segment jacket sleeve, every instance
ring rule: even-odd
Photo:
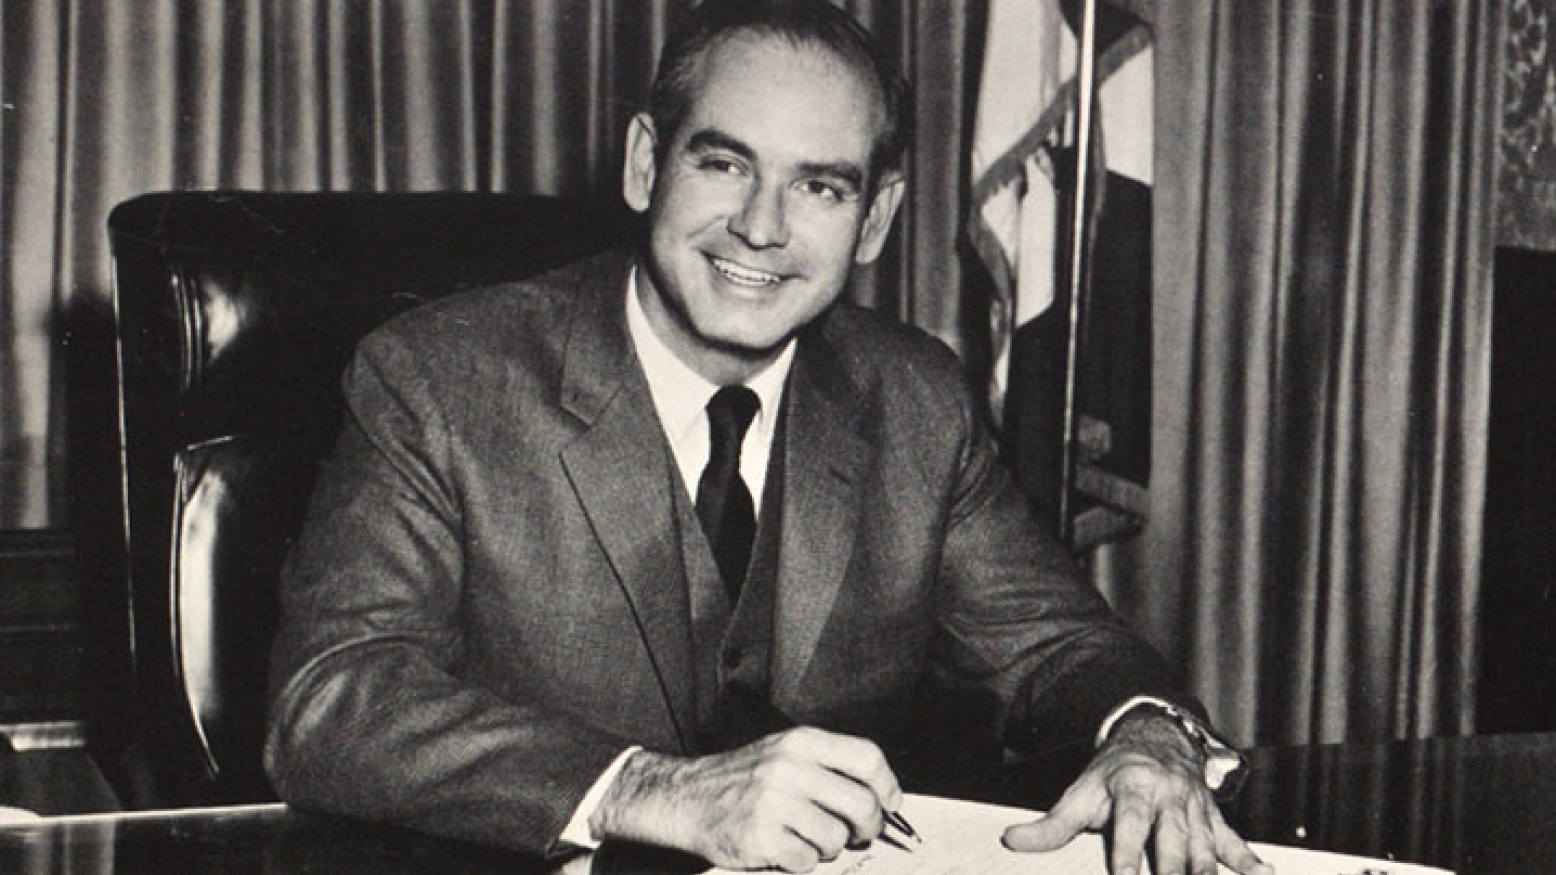
[[[460,618],[463,574],[461,508],[437,391],[422,372],[412,343],[379,333],[362,346],[343,381],[347,409],[342,435],[316,486],[307,524],[283,571],[280,626],[272,657],[270,714],[264,766],[281,798],[298,807],[369,819],[395,821],[424,831],[537,853],[560,853],[558,836],[592,782],[630,742],[552,711],[500,698],[459,675],[464,643]]]
[[[1087,579],[1069,551],[1044,527],[1002,463],[964,385],[955,390],[956,410],[946,418],[960,423],[951,481],[950,508],[940,574],[943,589],[937,645],[938,663],[954,674],[987,687],[1001,704],[999,730],[1006,745],[1017,749],[1091,743],[1103,721],[1117,705],[1138,694],[1173,701],[1203,716],[1203,707],[1184,692],[1180,679],[1152,647],[1126,628]]]

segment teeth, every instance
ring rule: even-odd
[[[713,257],[711,261],[721,274],[736,284],[754,287],[761,287],[778,283],[781,278],[773,274],[744,268],[724,259]]]

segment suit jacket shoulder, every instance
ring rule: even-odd
[[[896,388],[913,388],[944,396],[954,396],[968,389],[965,371],[955,353],[943,342],[924,331],[867,308],[844,302],[833,308],[819,325],[823,337],[839,354],[840,361],[862,386],[885,382]]]
[[[360,353],[373,358],[409,357],[424,362],[420,370],[430,374],[468,375],[469,366],[505,360],[520,368],[546,373],[556,372],[571,320],[579,307],[602,307],[618,302],[630,264],[630,255],[613,251],[524,280],[469,289],[421,304],[395,317],[365,337],[359,346]]]
[[[966,371],[957,355],[943,342],[926,332],[870,309],[847,303],[836,306],[815,328],[823,354],[814,355],[846,382],[837,392],[870,412],[860,419],[877,447],[897,449],[916,462],[921,474],[931,483],[943,483],[971,461],[969,455],[989,444],[985,406],[973,390]]]

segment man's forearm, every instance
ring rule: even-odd
[[[266,767],[281,798],[298,807],[373,819],[390,819],[433,833],[543,854],[556,852],[559,833],[589,786],[625,744],[561,714],[505,703],[441,670],[406,645],[362,645],[308,662],[278,691],[266,753]]]

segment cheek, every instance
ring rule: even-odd
[[[824,277],[816,275],[802,294],[792,294],[787,296],[778,304],[781,314],[775,321],[792,330],[815,319],[844,294],[846,276]]]
[[[663,189],[664,196],[659,217],[664,223],[682,230],[697,229],[715,223],[722,217],[729,215],[740,204],[740,187],[736,181],[724,179],[707,179],[694,175],[683,175]]]
[[[803,213],[791,214],[791,230],[795,233],[791,245],[805,252],[809,261],[819,267],[824,267],[831,273],[846,272],[850,269],[861,228],[858,213],[840,210],[808,215]]]

